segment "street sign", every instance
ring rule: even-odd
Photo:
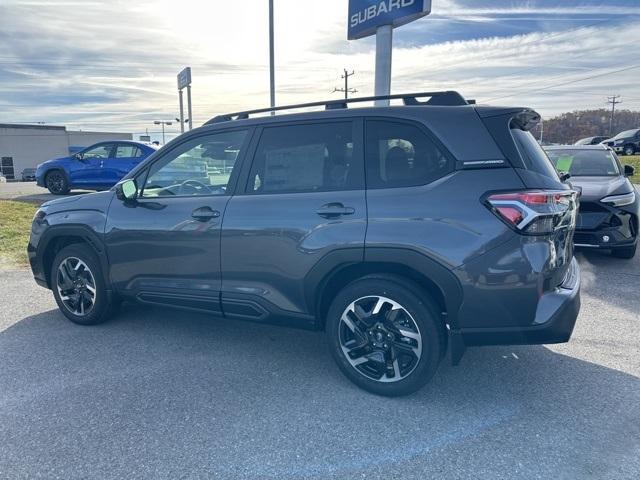
[[[191,68],[189,67],[185,67],[177,76],[178,90],[181,90],[191,84]]]
[[[348,39],[351,40],[362,38],[376,33],[377,28],[384,25],[389,25],[396,27],[406,24],[421,17],[429,14],[431,10],[431,0],[349,0]]]

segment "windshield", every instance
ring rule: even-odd
[[[633,137],[638,130],[636,129],[631,129],[633,130],[629,130],[621,132],[614,137],[613,136],[614,139],[621,138]]]
[[[572,177],[587,176],[618,176],[620,173],[616,159],[611,151],[605,150],[555,149],[546,152],[558,171],[569,173]]]

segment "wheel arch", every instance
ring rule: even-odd
[[[95,233],[85,226],[79,225],[73,226],[65,225],[63,226],[51,226],[47,231],[41,240],[38,248],[42,253],[39,255],[43,274],[44,272],[47,287],[51,289],[51,267],[56,255],[61,249],[73,244],[85,244],[90,246],[98,258],[105,283],[109,286],[108,266],[108,262],[106,258],[106,252],[103,243]]]
[[[331,301],[337,292],[356,279],[373,274],[387,274],[403,278],[413,283],[425,293],[431,297],[443,314],[443,318],[446,323],[455,327],[457,323],[457,313],[462,302],[462,289],[455,275],[448,269],[434,260],[422,254],[412,250],[403,248],[367,248],[365,255],[365,260],[357,262],[344,262],[326,269],[323,276],[306,289],[314,292],[312,305],[320,329],[324,329],[327,314]]]

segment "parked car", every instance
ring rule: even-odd
[[[26,168],[22,170],[21,175],[21,179],[23,182],[34,181],[36,180],[36,169],[34,168]]]
[[[614,152],[602,145],[592,146],[563,146],[547,147],[546,151],[558,170],[569,173],[571,185],[581,188],[580,204],[574,241],[576,246],[588,248],[599,248],[610,249],[613,255],[622,258],[633,258],[636,252],[640,212],[640,204],[633,186],[627,177],[634,176],[634,167],[628,165],[622,166]]]
[[[38,185],[47,188],[52,194],[61,195],[68,193],[71,189],[104,190],[109,189],[141,162],[157,150],[154,146],[139,142],[129,141],[110,141],[98,143],[69,156],[50,160],[38,165],[36,171],[36,180]]]
[[[611,148],[617,153],[620,153],[626,155],[632,155],[640,151],[640,129],[633,129],[631,130],[627,130],[619,133],[615,136],[602,142],[602,144]]]
[[[599,144],[607,139],[609,137],[603,136],[592,136],[594,137],[589,137],[583,138],[575,142],[574,145],[595,145]]]
[[[325,110],[276,116],[253,116],[276,108],[222,115],[172,141],[132,171],[110,191],[46,202],[36,213],[27,251],[36,282],[52,291],[60,310],[73,322],[90,325],[106,321],[123,298],[151,305],[186,308],[228,318],[277,323],[326,331],[333,356],[344,375],[364,389],[386,396],[413,393],[432,377],[448,348],[456,365],[468,345],[559,343],[569,341],[579,310],[580,269],[572,254],[578,194],[562,181],[546,155],[529,132],[541,117],[530,109],[470,105],[457,91],[404,96],[404,106],[346,108],[364,99],[330,101],[282,108],[324,106]],[[195,178],[184,178],[183,171],[192,171]]]

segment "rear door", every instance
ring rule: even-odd
[[[343,120],[288,124],[265,127],[257,132],[252,163],[243,173],[244,191],[231,198],[223,221],[221,258],[222,274],[222,300],[225,316],[263,319],[267,317],[296,317],[299,322],[311,321],[314,308],[310,299],[313,295],[306,286],[314,268],[331,256],[339,253],[343,261],[362,262],[366,227],[366,207],[362,153],[362,130],[361,121]]]
[[[110,186],[114,185],[127,174],[137,165],[142,154],[141,150],[137,145],[128,143],[117,143],[111,157],[106,160],[102,163],[102,170],[101,181],[106,185]]]

